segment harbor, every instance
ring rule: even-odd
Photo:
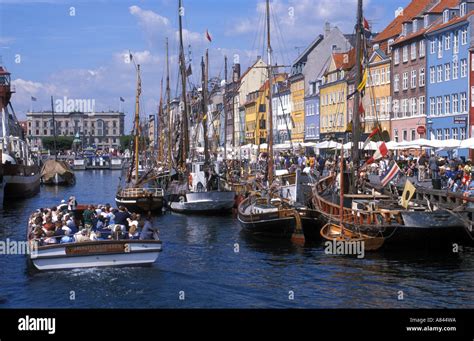
[[[474,119],[474,99],[468,70],[474,70],[474,44],[469,50],[474,3],[458,0],[413,0],[396,10],[388,25],[366,20],[373,13],[370,2],[353,1],[354,14],[343,29],[326,22],[289,61],[286,55],[283,14],[276,1],[258,1],[259,20],[253,48],[259,55],[248,54],[245,63],[238,53],[216,47],[212,32],[190,34],[189,26],[199,15],[185,11],[186,1],[177,0],[173,7],[163,4],[170,19],[132,4],[127,13],[138,20],[138,28],[162,25],[160,35],[152,34],[153,52],[124,48],[114,56],[120,78],[106,92],[113,93],[118,111],[112,101],[87,88],[103,77],[104,67],[79,74],[90,83],[80,88],[99,99],[70,99],[60,87],[48,87],[49,94],[20,91],[24,74],[13,62],[0,66],[1,133],[0,138],[0,308],[204,308],[416,309],[473,308],[474,238]],[[453,81],[451,95],[437,83]],[[25,98],[32,99],[25,110]]]

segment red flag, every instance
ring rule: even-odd
[[[208,30],[206,30],[206,39],[210,42],[212,42],[212,38]]]
[[[363,149],[367,148],[366,147],[374,136],[379,132],[379,128],[378,127],[374,129],[368,137],[364,143]]]
[[[365,109],[361,100],[359,103],[359,114],[365,114]]]
[[[385,157],[388,153],[388,149],[385,143],[386,142],[382,142],[379,147],[375,152],[373,156],[366,162],[366,165],[368,165],[372,163],[381,158]]]
[[[363,21],[363,27],[366,31],[370,31],[370,26],[368,21],[364,18]]]

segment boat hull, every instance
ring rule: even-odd
[[[162,249],[162,245],[161,241],[146,241],[124,240],[122,241],[101,241],[82,243],[61,244],[57,245],[39,247],[38,250],[30,255],[30,259],[36,269],[41,271],[54,270],[62,270],[82,268],[107,267],[116,266],[133,266],[148,265],[154,263]]]
[[[21,199],[30,197],[36,195],[40,190],[40,173],[30,176],[14,176],[8,175],[4,176],[4,199]]]
[[[235,203],[235,192],[200,192],[198,193],[188,193],[184,196],[180,196],[181,200],[177,201],[173,201],[169,203],[170,208],[175,212],[181,213],[200,214],[206,214],[227,213],[231,211]]]
[[[140,198],[132,197],[125,197],[117,195],[115,199],[117,206],[124,206],[131,212],[136,212],[145,213],[150,212],[157,213],[161,213],[164,205],[164,197],[158,197],[154,196],[150,197],[138,197]]]

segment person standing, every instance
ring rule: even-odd
[[[429,168],[431,172],[432,178],[434,180],[439,178],[439,168],[437,160],[433,152],[429,160]]]

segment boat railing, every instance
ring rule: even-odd
[[[161,188],[127,188],[120,191],[120,195],[124,197],[147,197],[152,196],[163,197],[164,195],[164,190]]]

